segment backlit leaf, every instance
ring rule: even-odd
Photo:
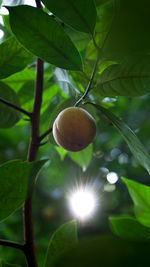
[[[9,128],[13,126],[20,118],[20,113],[11,107],[9,107],[5,104],[0,102],[0,128]],[[13,104],[19,106],[19,100],[16,94],[10,87],[5,84],[1,82],[0,83],[0,98],[4,99]]]
[[[15,37],[12,37],[8,39],[1,44],[0,45],[0,79],[3,79],[15,73],[20,71],[25,68],[28,64],[32,62],[34,58],[34,56],[30,53],[17,41]]]
[[[150,211],[149,213],[150,207],[150,187],[136,182],[125,178],[122,178],[126,185],[129,191],[129,193],[134,203],[134,208],[135,214],[140,223],[148,227],[150,227]]]
[[[96,10],[95,5],[93,0],[75,0],[77,1],[71,0],[43,0],[43,2],[50,11],[59,18],[65,23],[71,26],[77,30],[83,32],[89,33],[93,33],[95,27],[96,21]]]
[[[76,70],[82,70],[82,65],[81,58],[77,50],[71,40],[60,25],[51,17],[47,14],[41,10],[30,6],[23,5],[23,6],[12,7],[8,7],[10,14],[10,25],[13,32],[16,36],[20,43],[27,49],[35,55],[48,62],[57,66],[65,69]]]
[[[132,96],[130,97],[138,96],[146,94],[150,92],[150,76],[149,72],[150,66],[150,56],[146,55],[146,56],[142,55],[144,56],[132,57],[126,59],[126,60],[119,64],[117,64],[110,66],[106,69],[104,71],[99,77],[98,84],[97,82],[97,87],[99,90],[100,95],[105,96]]]
[[[15,211],[21,207],[26,200],[31,191],[36,177],[41,168],[47,160],[43,160],[31,163],[27,162],[23,162],[19,160],[14,160],[12,161],[6,162],[6,163],[0,166],[0,217],[0,221],[4,220],[5,219]]]
[[[107,120],[113,124],[121,134],[128,145],[130,149],[134,156],[137,160],[148,172],[150,175],[150,157],[147,152],[146,150],[138,138],[133,131],[129,128],[127,124],[124,123],[121,119],[116,116],[111,112],[107,109],[106,109],[101,106],[90,103],[90,104],[94,105],[97,109],[101,111],[103,115],[107,118]]]
[[[150,230],[149,228],[144,226],[140,223],[138,221],[136,218],[129,216],[118,216],[114,217],[109,217],[110,225],[112,231],[117,235],[122,238],[135,241],[137,240],[141,241],[148,240],[150,237]]]
[[[75,221],[71,221],[61,226],[53,235],[50,241],[46,257],[45,267],[51,267],[55,265],[56,260],[57,260],[65,253],[72,249],[77,243],[77,226]]]

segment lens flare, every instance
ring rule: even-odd
[[[97,204],[96,192],[94,192],[94,190],[86,186],[80,186],[72,192],[69,196],[69,201],[71,212],[79,219],[83,220],[88,218],[92,216],[96,208]]]

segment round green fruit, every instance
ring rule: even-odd
[[[67,150],[72,151],[79,151],[87,147],[93,140],[96,134],[96,123],[93,117],[85,110],[81,108],[77,107],[69,107],[60,112],[53,124],[53,135],[55,140],[57,144]]]

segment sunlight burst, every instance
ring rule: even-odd
[[[89,189],[89,188],[82,186],[81,186],[75,190],[70,194],[69,198],[70,208],[73,214],[78,218],[82,220],[85,219],[89,218],[94,213],[97,203],[96,198],[96,194],[95,196],[94,191]]]

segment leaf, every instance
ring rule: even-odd
[[[19,112],[12,108],[7,106],[6,104],[0,102],[0,128],[8,128],[12,127],[15,123],[19,121],[20,117],[20,116]],[[10,102],[15,105],[19,106],[19,100],[16,94],[10,87],[5,84],[1,82],[0,83],[0,98],[1,98]]]
[[[79,92],[76,87],[71,80],[67,71],[56,67],[54,70],[53,75],[52,79],[51,77],[52,82],[55,82],[59,86],[61,90],[63,90],[65,94],[70,95],[68,96],[74,95],[75,91],[76,93],[80,93]]]
[[[81,168],[82,166],[83,171],[86,171],[87,168],[90,162],[91,162],[93,149],[93,145],[91,143],[87,148],[79,152],[73,153],[75,152],[69,152],[68,154],[73,161],[77,163]]]
[[[9,161],[4,164],[0,166],[0,217],[0,221],[4,220],[5,219],[15,211],[19,209],[23,204],[32,190],[33,185],[36,178],[41,168],[47,160],[43,160],[31,163],[27,162],[23,162],[20,160],[12,160],[14,161]]]
[[[79,31],[88,33],[93,34],[96,22],[96,10],[95,5],[93,0],[75,0],[77,1],[71,0],[43,0],[43,2],[48,9],[55,15],[65,23],[69,25],[75,29]]]
[[[47,252],[45,264],[44,266],[47,267],[51,267],[55,265],[55,261],[66,252],[72,249],[77,243],[77,226],[75,221],[71,221],[67,223],[62,225],[53,235],[50,241],[49,246]]]
[[[90,103],[90,104],[94,105],[97,109],[101,111],[102,113],[108,120],[110,122],[114,125],[121,134],[128,145],[130,149],[134,156],[137,160],[148,172],[150,175],[150,157],[142,144],[138,138],[133,131],[129,128],[127,124],[126,124],[119,118],[112,113],[107,109],[106,109],[101,106]]]
[[[113,266],[120,267],[131,267],[135,266],[142,267],[140,266],[146,267],[149,260],[149,256],[150,242],[130,242],[126,240],[122,240],[115,237],[102,235],[82,240],[77,244],[77,246],[67,253],[66,253],[56,262],[55,267],[91,267],[110,266],[115,267]]]
[[[34,58],[34,56],[21,46],[16,39],[17,38],[12,37],[0,44],[0,79],[3,79],[15,73],[20,71],[25,68],[28,64],[32,62]]]
[[[143,0],[141,6],[141,0],[119,0],[118,8],[115,12],[116,16],[110,32],[103,48],[102,53],[103,58],[112,60],[113,59],[119,59],[126,58],[127,55],[133,55],[143,53],[150,53],[150,47],[149,24],[149,16],[150,2],[146,0]]]
[[[0,259],[0,267],[19,267],[19,265],[17,265],[11,264]]]
[[[150,66],[150,55],[145,55],[147,56],[142,55],[142,56],[131,57],[122,62],[122,63],[110,66],[106,69],[104,71],[99,77],[98,84],[97,82],[97,87],[99,90],[100,95],[105,96],[124,96],[133,97],[142,95],[146,94],[150,92],[150,76],[149,72]]]
[[[150,227],[150,191],[150,187],[125,178],[122,178],[122,179],[125,183],[129,191],[129,193],[134,203],[135,207],[134,212],[135,210],[135,214],[139,222],[148,227]]]
[[[29,69],[24,69],[24,70],[14,74],[2,80],[2,81],[8,85],[16,92],[18,92],[20,88],[24,85],[25,82],[34,81],[35,79],[35,72],[33,70]]]
[[[13,32],[16,36],[20,43],[27,49],[35,55],[48,62],[57,66],[61,68],[72,70],[82,70],[82,65],[81,58],[77,50],[71,40],[60,25],[52,18],[47,14],[41,10],[30,6],[22,5],[24,6],[11,7],[7,7],[10,13],[10,25]]]
[[[110,225],[111,229],[113,232],[115,234],[124,239],[126,239],[136,241],[148,240],[150,237],[150,229],[144,226],[138,222],[136,218],[129,216],[119,216],[115,217],[109,217]]]
[[[57,154],[51,145],[50,149],[54,151],[51,153],[54,153],[55,152],[50,160],[50,163],[48,167],[43,169],[43,177],[45,177],[44,181],[43,181],[45,189],[48,193],[49,195],[50,190],[54,190],[57,188],[61,188],[62,185],[67,184],[68,186],[68,181],[70,177],[69,175],[68,177],[68,161],[65,157],[63,161],[60,160],[60,156]],[[51,180],[50,178],[51,176]],[[59,189],[58,190],[59,192]]]
[[[61,160],[65,160],[64,159],[66,155],[67,153],[68,155],[68,151],[62,148],[63,147],[55,146],[56,151],[57,151],[60,156]]]

